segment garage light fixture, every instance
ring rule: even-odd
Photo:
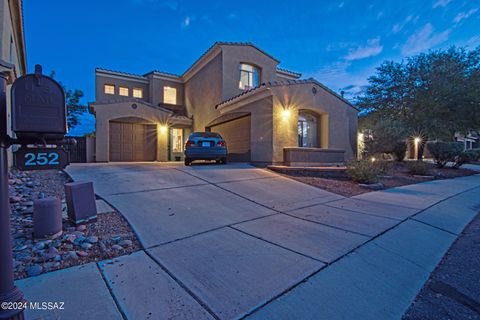
[[[168,128],[167,125],[160,125],[160,132],[163,134],[167,133]]]
[[[284,109],[282,112],[282,116],[284,120],[288,120],[291,115],[291,110],[287,109]]]

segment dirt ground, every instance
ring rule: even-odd
[[[476,173],[475,171],[464,169],[441,168],[437,168],[432,164],[430,169],[429,176],[421,177],[410,174],[404,163],[392,162],[390,168],[386,174],[380,177],[378,182],[382,184],[385,189],[422,182],[438,179],[446,179],[471,175]],[[305,174],[285,174],[286,176],[307,184],[315,186],[322,189],[348,197],[357,195],[373,191],[372,189],[360,186],[359,184],[349,179],[346,174],[344,176],[336,178],[323,178],[319,173]]]

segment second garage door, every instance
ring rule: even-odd
[[[247,116],[240,118],[236,119],[216,125],[211,127],[211,131],[220,133],[225,140],[227,144],[229,156],[228,155],[229,161],[240,162],[246,162],[250,161],[250,136],[251,116]]]
[[[109,145],[110,149],[110,161],[156,161],[157,139],[157,130],[156,125],[116,122],[110,122],[110,141]]]

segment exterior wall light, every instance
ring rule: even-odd
[[[419,137],[415,137],[414,140],[414,148],[415,156],[416,160],[419,160],[420,158],[420,150],[419,145],[421,141],[421,138]]]
[[[168,127],[165,125],[161,125],[160,128],[160,132],[163,134],[167,133]]]
[[[376,160],[375,156],[374,158],[373,156],[371,159],[372,162],[375,162]]]
[[[284,120],[285,120],[289,119],[291,115],[291,111],[288,109],[284,109],[282,112],[282,116]]]

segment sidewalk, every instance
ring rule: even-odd
[[[302,267],[315,271],[311,272],[272,299],[260,302],[246,313],[235,315],[257,319],[354,319],[400,319],[445,253],[463,229],[475,216],[480,209],[480,175],[448,180],[441,180],[370,193],[350,198],[331,201],[327,206],[370,216],[388,218],[394,222],[394,226],[382,234],[374,236],[347,254],[325,264],[313,260]],[[212,312],[208,297],[215,293],[215,286],[205,286],[209,290],[198,287],[198,283],[209,282],[209,273],[225,273],[235,278],[235,264],[229,264],[227,255],[208,256],[199,251],[191,252],[198,262],[190,267],[196,278],[185,281],[182,273],[173,272],[177,266],[159,263],[150,257],[160,251],[165,251],[165,245],[146,251],[141,251],[109,261],[67,269],[16,282],[30,301],[65,301],[65,310],[54,312],[28,310],[26,318],[79,319],[91,318],[112,319],[152,319],[173,317],[177,319],[220,318],[234,317]],[[230,234],[222,228],[202,237],[214,246],[222,245],[213,237]],[[221,259],[225,270],[203,270],[202,265]],[[246,297],[237,297],[235,292],[226,292],[223,298],[227,304]],[[248,252],[230,252],[235,261],[240,256],[247,257]],[[264,256],[277,248],[265,246]],[[249,293],[253,296],[257,288],[251,287]],[[247,245],[248,241],[242,238],[237,240]],[[185,260],[177,259],[176,263],[185,264]],[[372,231],[364,225],[366,235]],[[188,250],[188,246],[178,246],[183,250]],[[258,270],[260,274],[273,270]],[[194,250],[196,242],[192,241],[193,247],[189,250]],[[196,292],[202,292],[201,299]],[[272,288],[280,285],[272,283]]]

